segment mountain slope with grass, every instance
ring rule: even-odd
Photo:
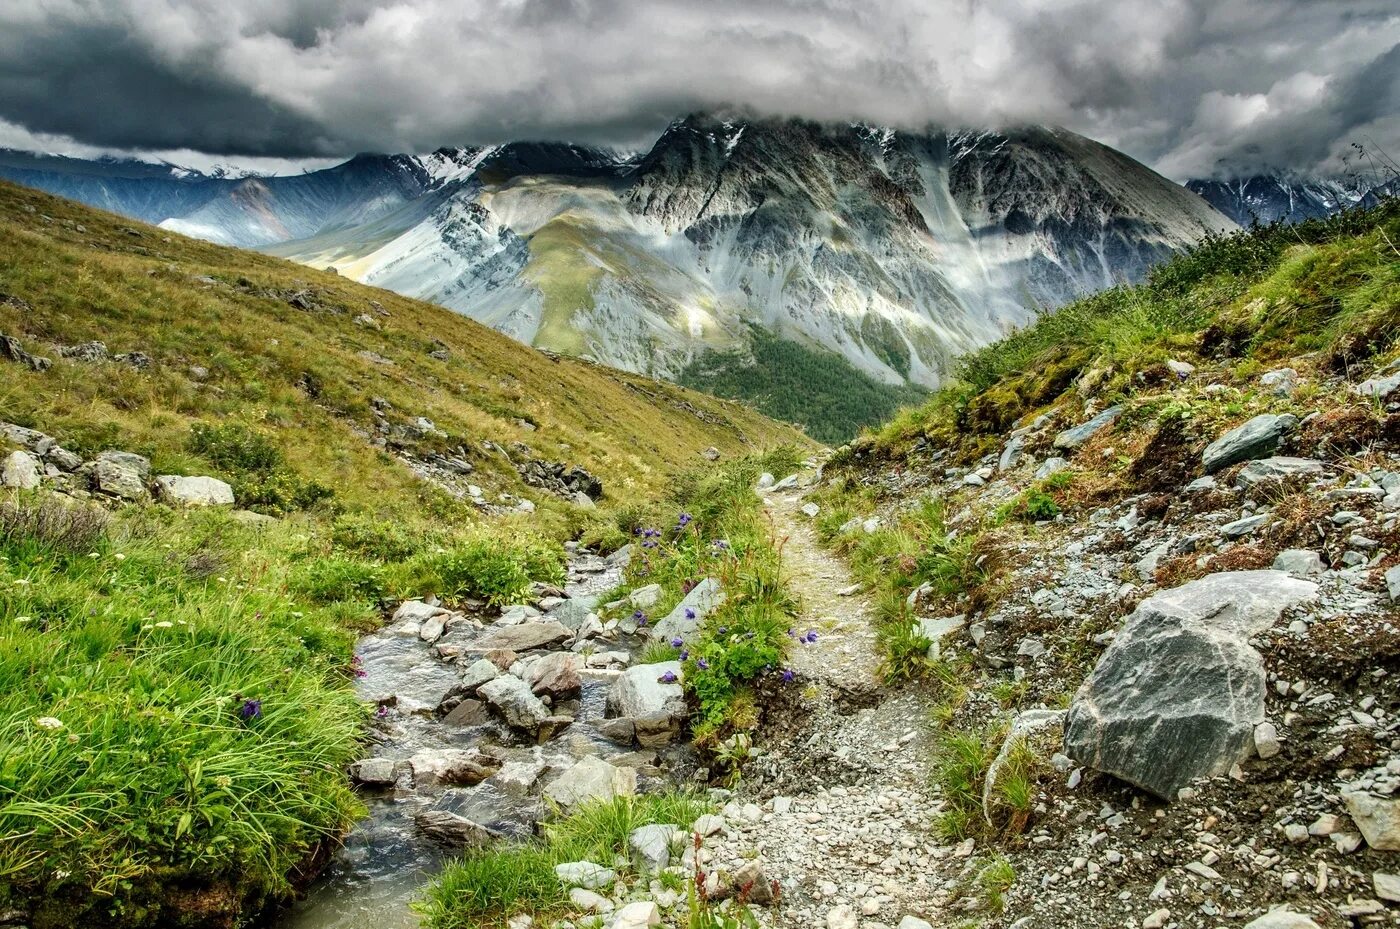
[[[1400,743],[1400,327],[1400,202],[1390,198],[1372,208],[1211,239],[1153,271],[1145,282],[1080,300],[961,360],[955,382],[835,453],[791,503],[859,581],[842,593],[868,599],[885,684],[864,702],[871,719],[834,732],[835,760],[807,728],[768,730],[769,761],[749,773],[795,798],[744,843],[791,861],[827,855],[821,836],[800,837],[806,810],[898,836],[930,863],[912,887],[879,884],[899,860],[855,859],[834,894],[796,881],[810,923],[840,923],[896,905],[936,925],[1022,926],[1029,917],[1054,925],[1321,926],[1393,919],[1392,877],[1400,867],[1395,751]],[[917,764],[929,779],[914,801],[931,815],[932,837],[908,826],[908,794],[888,790],[888,805],[861,800],[864,788],[900,777]],[[906,735],[861,753],[860,730],[884,718]]]
[[[609,551],[627,541],[628,513],[660,497],[682,472],[779,446],[813,449],[803,435],[734,403],[577,360],[544,355],[451,312],[264,256],[207,244],[8,184],[0,184],[0,774],[0,914],[33,928],[173,926],[231,929],[305,888],[334,856],[340,838],[365,811],[345,772],[361,754],[375,705],[359,693],[355,640],[405,598],[437,598],[463,622],[564,583],[566,540]]]

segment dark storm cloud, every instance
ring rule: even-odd
[[[561,138],[613,144],[639,143],[675,115],[701,107],[742,106],[759,112],[917,127],[928,123],[982,125],[1029,121],[1065,124],[1123,148],[1175,177],[1254,168],[1333,168],[1351,140],[1400,150],[1400,14],[1389,0],[831,0],[64,0],[9,0],[0,7],[0,118],[35,133],[63,134],[88,145],[147,150],[185,148],[221,154],[305,158],[369,150],[411,150],[521,138]]]

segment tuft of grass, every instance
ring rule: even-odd
[[[1005,895],[1015,883],[1015,871],[1010,861],[1002,855],[994,855],[978,870],[976,882],[986,909],[995,914],[1001,914],[1005,908]]]
[[[944,731],[939,736],[932,778],[947,807],[935,821],[935,828],[945,839],[956,840],[982,835],[985,829],[982,804],[982,789],[987,771],[998,750],[1002,731],[1000,725],[983,728]]]
[[[446,866],[416,907],[430,929],[483,929],[490,926],[504,926],[510,917],[524,913],[538,918],[565,914],[571,909],[566,887],[560,883],[553,870],[558,863],[589,860],[611,867],[630,858],[627,839],[633,830],[650,824],[671,824],[682,830],[715,807],[695,794],[682,792],[623,797],[582,804],[568,815],[544,824],[541,839],[529,843],[497,845],[469,852]],[[630,865],[622,868],[624,876],[630,872]]]

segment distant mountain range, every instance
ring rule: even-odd
[[[906,133],[868,126],[696,115],[674,122],[645,154],[626,154],[565,144],[522,143],[412,155],[361,155],[330,169],[286,177],[212,177],[167,165],[0,154],[0,176],[212,241],[256,248],[445,305],[540,347],[713,389],[745,392],[771,413],[780,393],[805,392],[801,404],[781,410],[827,438],[881,415],[912,386],[935,386],[958,354],[985,344],[1049,307],[1119,282],[1137,280],[1153,265],[1212,231],[1234,229],[1230,214],[1113,149],[1059,128]],[[754,368],[757,359],[808,373],[781,388]]]
[[[1266,224],[1281,220],[1292,222],[1329,215],[1341,209],[1356,205],[1366,193],[1355,185],[1327,179],[1303,179],[1267,174],[1243,178],[1221,179],[1200,179],[1188,181],[1186,187],[1198,194],[1219,211],[1244,227],[1256,222]]]

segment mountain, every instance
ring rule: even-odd
[[[522,143],[479,149],[445,149],[426,156],[361,155],[338,167],[294,177],[220,179],[200,177],[102,178],[32,170],[20,176],[0,162],[0,174],[211,240],[255,247],[457,310],[532,345],[710,389],[754,381],[756,326],[778,336],[801,370],[814,372],[799,418],[825,438],[840,438],[831,409],[856,396],[873,398],[850,416],[867,421],[888,413],[912,386],[935,387],[954,358],[1079,295],[1140,277],[1154,264],[1231,222],[1192,194],[1120,153],[1062,129],[1034,127],[996,132],[902,132],[865,126],[696,115],[674,122],[647,152],[634,156],[561,144]],[[761,384],[741,394],[763,399]]]
[[[1199,195],[1217,210],[1244,227],[1256,222],[1266,224],[1281,220],[1292,223],[1311,218],[1322,217],[1357,204],[1363,198],[1355,184],[1328,179],[1306,179],[1277,174],[1263,174],[1242,178],[1189,180],[1185,186]]]

